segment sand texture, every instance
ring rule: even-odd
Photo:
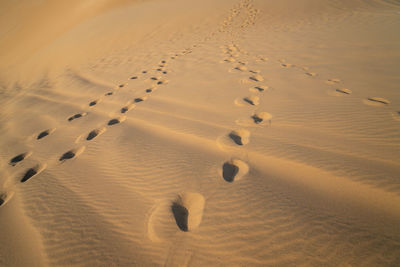
[[[0,266],[400,266],[400,2],[396,0],[80,0],[66,1],[4,0],[0,5]]]

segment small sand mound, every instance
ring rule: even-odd
[[[174,216],[176,223],[180,230],[186,232],[191,231],[197,228],[200,224],[202,219],[205,202],[204,198],[201,194],[197,193],[184,193],[179,195],[175,201],[171,204],[171,210]]]

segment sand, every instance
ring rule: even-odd
[[[0,266],[395,266],[400,265],[400,33],[400,2],[396,0],[151,0],[58,1],[7,0],[0,4]]]

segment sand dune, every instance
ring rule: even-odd
[[[0,3],[0,158],[0,266],[376,266],[396,266],[400,264],[400,97],[397,90],[400,80],[400,3],[396,0],[248,0],[196,1],[192,0],[46,1],[21,0]]]

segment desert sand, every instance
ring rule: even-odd
[[[400,2],[396,0],[107,0],[99,1],[4,0],[0,4],[0,266],[400,266]]]

